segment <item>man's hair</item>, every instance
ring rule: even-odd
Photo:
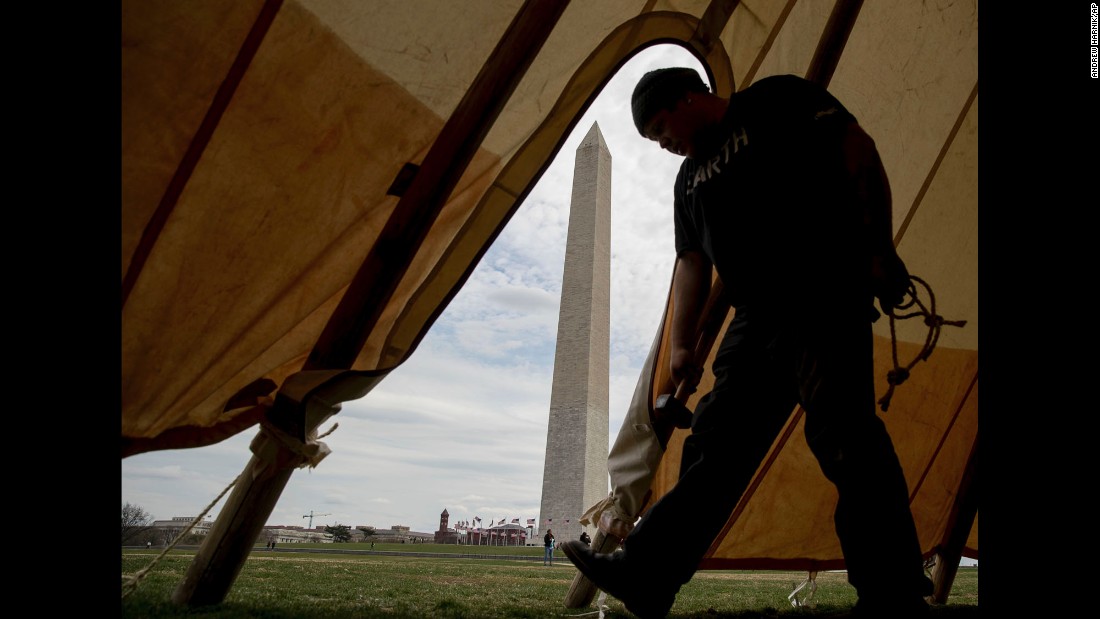
[[[673,67],[653,70],[645,74],[638,82],[633,92],[631,104],[634,122],[640,134],[645,137],[644,130],[645,124],[659,111],[673,109],[678,101],[689,92],[699,92],[706,93],[710,91],[695,70],[682,67]]]

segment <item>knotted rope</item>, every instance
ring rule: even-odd
[[[887,411],[892,396],[896,387],[902,384],[909,378],[911,369],[920,361],[928,359],[934,349],[939,337],[943,325],[961,327],[966,325],[966,320],[952,321],[946,320],[936,313],[935,296],[930,286],[924,280],[910,274],[910,284],[907,292],[910,300],[888,310],[890,325],[893,367],[887,374],[888,390],[879,402],[882,411]],[[899,364],[897,347],[896,326],[897,321],[909,319],[921,316],[929,330],[922,349],[911,362],[903,367]],[[929,299],[928,307],[921,301],[915,284],[920,284],[925,290]],[[899,315],[897,310],[905,310],[915,307],[919,308],[915,311]]]
[[[239,474],[199,515],[194,518],[188,526],[181,531],[171,543],[167,545],[157,557],[148,565],[129,577],[123,577],[121,598],[125,598],[137,589],[139,583],[161,559],[179,543],[206,515],[237,482],[240,478]]]
[[[281,470],[292,466],[296,468],[314,468],[331,453],[330,447],[319,440],[331,434],[338,428],[337,422],[325,433],[317,435],[315,430],[309,434],[304,442],[289,434],[265,418],[260,423],[261,428],[284,449],[264,448],[254,452],[257,457],[257,462],[252,471],[253,479],[257,478],[269,470]]]
[[[817,589],[816,578],[818,572],[815,569],[808,572],[807,579],[800,584],[788,595],[788,599],[793,607],[799,608],[813,605],[811,601]]]

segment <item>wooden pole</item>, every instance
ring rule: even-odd
[[[251,551],[296,465],[290,464],[280,469],[266,463],[259,456],[253,455],[187,571],[184,578],[173,593],[172,602],[196,606],[217,604],[223,601]],[[264,447],[278,441],[262,428],[253,443],[255,453],[265,453]],[[290,454],[289,448],[281,444],[272,444],[270,448]],[[255,478],[250,473],[255,470],[262,470],[261,475]]]
[[[935,566],[932,573],[934,587],[933,598],[937,604],[946,604],[962,555],[962,551],[969,536],[978,510],[977,489],[978,436],[976,434],[974,446],[966,466],[949,520],[950,526],[945,543],[938,552]]]

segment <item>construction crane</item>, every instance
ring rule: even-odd
[[[312,523],[314,516],[320,517],[323,516],[327,516],[331,515],[330,513],[320,514],[315,514],[312,510],[309,514],[301,516],[304,518],[309,518],[309,522],[308,529],[312,529]]]

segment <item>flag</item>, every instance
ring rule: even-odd
[[[520,520],[519,518],[515,518],[510,522],[517,524],[521,521]]]
[[[506,520],[507,519],[503,518],[498,522],[498,525],[502,525],[505,524]]]
[[[530,526],[534,525],[535,524],[535,520],[534,518],[531,518],[527,519],[527,525]]]

